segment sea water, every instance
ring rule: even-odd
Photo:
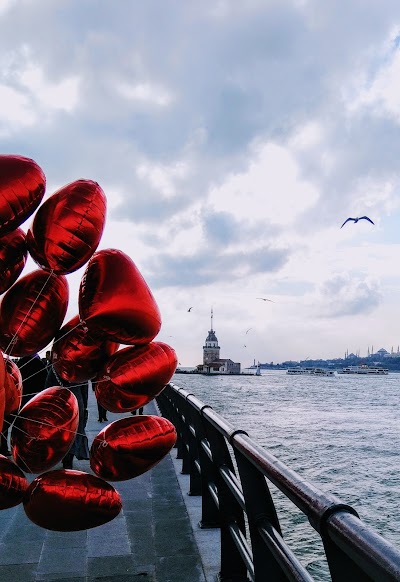
[[[191,392],[238,428],[245,429],[249,436],[292,469],[323,491],[334,494],[357,511],[361,519],[400,549],[400,374],[393,373],[386,376],[337,375],[328,377],[298,376],[287,375],[285,371],[262,370],[262,376],[206,376],[194,374],[176,374],[172,380],[175,385]],[[320,539],[301,512],[271,485],[284,538],[315,580],[330,580]]]

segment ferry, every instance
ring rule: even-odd
[[[340,370],[338,370],[338,374],[347,374],[368,375],[386,375],[390,372],[388,369],[381,367],[370,367],[366,365],[362,365],[360,366],[349,366]]]
[[[293,375],[300,375],[309,374],[308,369],[297,366],[299,367],[288,368],[286,372],[286,374]]]
[[[334,370],[329,370],[322,368],[312,367],[308,367],[304,368],[299,366],[291,368],[288,368],[286,373],[290,375],[300,375],[323,376],[334,376],[335,374]]]
[[[310,375],[319,376],[334,376],[335,374],[334,370],[329,370],[321,368],[314,368],[311,372],[310,370]]]

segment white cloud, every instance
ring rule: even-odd
[[[0,100],[1,104],[0,113],[0,123],[4,124],[7,127],[22,127],[32,125],[37,121],[37,116],[32,109],[30,100],[28,96],[23,94],[12,88],[5,85],[0,85]]]
[[[302,180],[299,174],[299,169],[289,150],[273,143],[269,143],[255,148],[247,171],[230,174],[222,185],[211,190],[209,196],[209,202],[216,211],[227,210],[238,218],[256,221],[265,220],[269,223],[287,225],[294,222],[299,214],[303,212],[317,200],[318,194],[313,185]]]
[[[39,66],[29,63],[25,69],[20,71],[19,76],[19,81],[29,94],[33,96],[42,109],[49,108],[55,110],[60,109],[71,113],[78,103],[80,81],[78,76],[61,79],[58,83],[53,83],[46,79],[43,71]]]
[[[0,101],[2,106],[0,113],[0,133],[4,136],[11,135],[22,128],[33,127],[48,120],[51,112],[60,110],[71,113],[78,104],[79,90],[79,77],[66,77],[57,82],[51,82],[47,79],[43,70],[39,65],[33,63],[31,51],[28,45],[24,44],[18,50],[8,51],[1,56],[0,65]]]
[[[370,113],[377,116],[390,116],[398,123],[400,123],[400,86],[398,81],[400,74],[400,51],[398,45],[389,45],[385,42],[385,51],[371,73],[367,68],[359,72],[354,80],[347,87],[343,89],[343,97],[350,113],[359,113],[367,110]],[[390,40],[392,40],[392,34],[390,34]]]
[[[317,298],[313,306],[317,313],[324,317],[333,318],[345,316],[356,316],[370,312],[377,308],[382,298],[382,294],[380,288],[379,283],[366,276],[356,276],[346,273],[344,274],[337,274],[325,281],[319,286]]]
[[[120,83],[116,88],[119,93],[126,99],[160,107],[169,107],[174,100],[172,93],[160,86],[146,82],[144,82],[133,85],[126,83]]]
[[[4,13],[14,4],[16,4],[16,0],[0,0],[0,14]]]
[[[189,164],[183,161],[179,161],[173,164],[156,164],[149,161],[143,161],[136,167],[136,173],[139,178],[147,183],[164,197],[168,199],[175,196],[183,180],[187,177],[190,172]]]
[[[357,182],[354,192],[354,196],[350,210],[354,209],[354,216],[360,216],[371,210],[378,212],[380,216],[383,211],[389,214],[400,206],[400,201],[399,196],[396,196],[396,183],[395,179],[379,180],[372,180],[367,176],[360,178]]]

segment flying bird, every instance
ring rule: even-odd
[[[364,219],[368,221],[372,224],[374,225],[374,222],[367,216],[363,216],[361,217],[353,218],[351,217],[347,218],[343,224],[342,223],[341,229],[347,222],[351,221],[355,221],[353,222],[356,223],[360,220]]]
[[[246,335],[251,329],[253,328],[248,328],[246,331]]]
[[[275,302],[271,300],[266,298],[262,298],[258,297],[257,299],[259,299],[264,301]]]
[[[191,311],[193,307],[191,307],[186,311],[190,312],[191,312]]]

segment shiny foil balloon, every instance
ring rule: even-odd
[[[142,407],[156,397],[170,380],[175,372],[178,363],[176,354],[172,347],[162,342],[153,342],[145,346],[127,347],[117,352],[111,356],[97,377],[96,390],[96,396],[100,404],[108,410],[115,413],[126,412]]]
[[[11,460],[0,454],[0,510],[6,509],[17,505],[22,502],[25,493],[29,484],[24,474]]]
[[[100,186],[95,181],[81,179],[64,186],[47,199],[37,211],[27,237],[29,252],[37,264],[42,268],[52,270],[56,273],[65,274],[75,271],[87,262],[97,248],[103,232],[106,215],[106,197]]]
[[[79,314],[90,330],[96,333],[105,335],[116,343],[141,345],[149,343],[159,332],[161,325],[161,317],[158,307],[150,290],[141,274],[131,259],[121,251],[114,249],[97,251],[90,260],[82,279],[79,294]]]
[[[4,293],[6,291],[15,283],[22,271],[26,263],[28,253],[25,233],[19,228],[11,232],[0,238],[0,293]]]
[[[32,355],[38,352],[48,345],[62,325],[67,310],[69,293],[67,279],[63,276],[53,275],[40,269],[32,272],[18,280],[3,296],[0,306],[0,348],[10,356],[23,356]]]
[[[38,165],[32,159],[16,155],[0,155],[0,237],[1,237],[14,230],[22,224],[38,207],[45,193],[46,181],[44,173]]]
[[[11,430],[11,451],[16,464],[24,471],[30,473],[39,473],[50,469],[63,458],[70,448],[75,438],[79,419],[79,409],[77,400],[74,394],[66,388],[60,387],[50,387],[38,393],[25,404],[16,417]]]
[[[6,370],[4,383],[5,393],[5,406],[4,415],[7,416],[13,413],[17,413],[21,405],[23,384],[22,386],[22,375],[16,363],[7,357],[5,360]]]
[[[90,452],[90,465],[95,474],[104,479],[114,481],[120,481],[133,478],[147,471],[160,462],[175,444],[177,436],[174,425],[166,418],[155,416],[139,415],[120,419],[109,424],[97,435],[92,444]]]
[[[5,382],[6,374],[6,369],[5,360],[1,351],[0,353],[0,432],[3,428],[4,416],[6,400]]]
[[[56,335],[54,340],[52,352],[52,362],[57,374],[63,379],[69,382],[79,382],[88,380],[94,378],[105,363],[112,354],[117,351],[119,344],[113,342],[109,340],[102,340],[98,338],[93,338],[89,335],[87,327],[81,322],[79,316],[75,316],[68,323],[64,325]]]
[[[102,525],[112,520],[120,513],[122,506],[120,495],[110,484],[95,476],[84,472],[73,470],[54,470],[43,474],[34,479],[30,485],[24,498],[24,507],[26,515],[32,522],[41,527],[49,530],[66,532],[84,530]]]

